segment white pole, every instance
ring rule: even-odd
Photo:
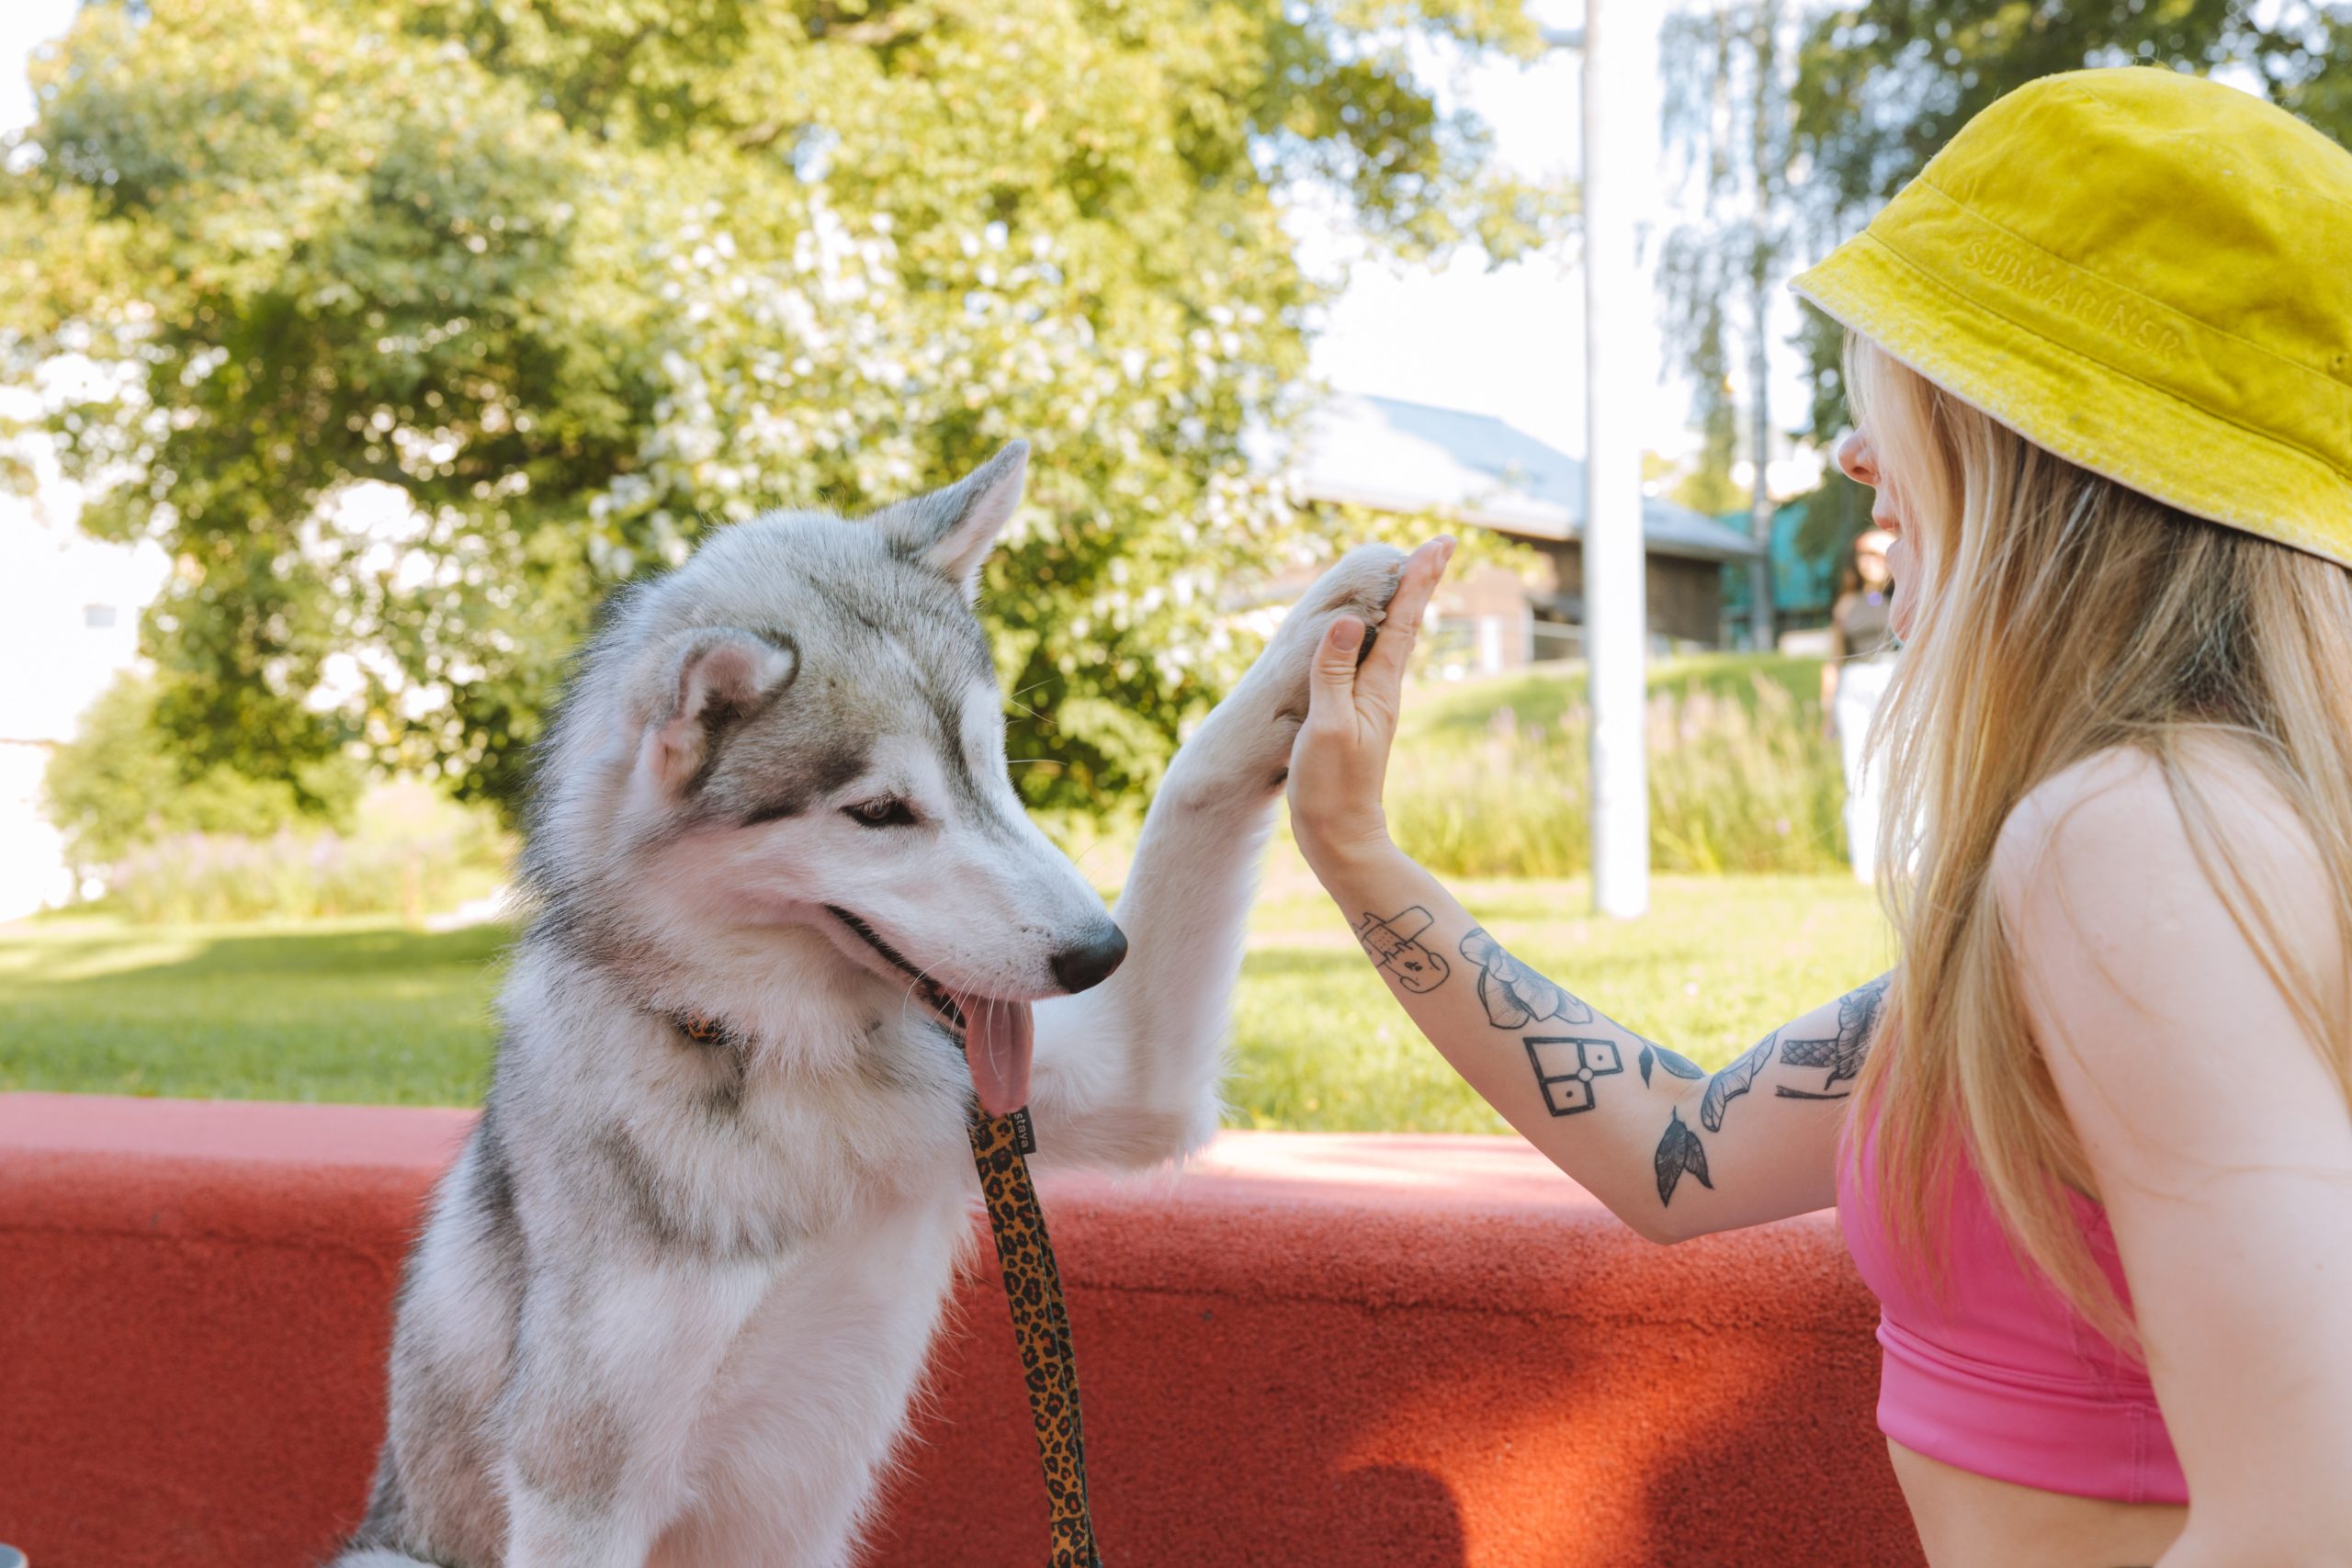
[[[1750,527],[1760,552],[1750,565],[1751,644],[1755,651],[1769,653],[1776,649],[1771,550],[1775,510],[1770,495],[1769,470],[1771,445],[1769,341],[1770,296],[1766,243],[1770,222],[1770,125],[1781,107],[1776,102],[1769,62],[1777,59],[1778,0],[1766,0],[1755,13],[1753,39],[1756,68],[1750,119],[1754,210],[1750,261],[1750,323],[1752,330],[1750,382],[1752,475]]]
[[[1635,389],[1654,381],[1656,369],[1636,365],[1635,313],[1645,303],[1636,270],[1634,224],[1642,164],[1640,76],[1639,0],[1614,0],[1604,25],[1603,0],[1587,0],[1582,63],[1582,197],[1585,288],[1587,447],[1583,593],[1591,700],[1591,828],[1594,908],[1606,916],[1634,919],[1648,909],[1649,832],[1645,739],[1646,620],[1639,439],[1632,418]]]

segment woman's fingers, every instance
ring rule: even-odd
[[[1310,675],[1307,725],[1341,719],[1352,726],[1353,697],[1361,647],[1365,630],[1364,623],[1353,615],[1340,615],[1326,630],[1314,656]]]
[[[1420,545],[1401,567],[1398,586],[1391,600],[1372,652],[1363,660],[1363,681],[1369,691],[1392,701],[1400,687],[1406,665],[1417,638],[1420,620],[1456,545],[1453,537],[1442,536]]]

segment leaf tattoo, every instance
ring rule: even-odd
[[[1819,1091],[1777,1087],[1778,1097],[1815,1100],[1846,1098],[1850,1091],[1838,1089],[1837,1085],[1856,1078],[1867,1056],[1889,978],[1883,976],[1839,998],[1838,1032],[1833,1038],[1787,1041],[1781,1046],[1780,1061],[1792,1066],[1826,1068],[1828,1076]]]
[[[1570,1024],[1589,1024],[1594,1021],[1594,1011],[1582,1001],[1515,959],[1482,928],[1473,928],[1458,943],[1462,955],[1478,966],[1477,994],[1494,1028],[1519,1029],[1537,1020],[1556,1019]]]
[[[1662,1206],[1670,1204],[1671,1197],[1682,1175],[1689,1173],[1703,1187],[1713,1190],[1703,1147],[1698,1134],[1679,1120],[1679,1111],[1670,1111],[1669,1123],[1656,1152],[1655,1164],[1658,1191]]]
[[[1725,1068],[1713,1075],[1707,1083],[1701,1103],[1700,1120],[1708,1132],[1720,1132],[1727,1101],[1749,1091],[1758,1072],[1768,1064],[1780,1032],[1775,1031]]]
[[[1645,1039],[1637,1062],[1645,1088],[1651,1084],[1654,1066],[1662,1068],[1671,1076],[1689,1080],[1696,1080],[1707,1077],[1704,1069],[1680,1055]]]

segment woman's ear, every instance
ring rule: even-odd
[[[947,577],[970,603],[977,597],[980,569],[1022,496],[1029,446],[1017,440],[1007,445],[980,468],[947,487],[883,509],[870,518],[895,553],[925,565]]]
[[[672,638],[651,665],[639,706],[645,728],[639,759],[664,795],[673,798],[688,794],[715,761],[729,734],[789,686],[797,671],[797,652],[788,638],[730,627],[700,628]]]

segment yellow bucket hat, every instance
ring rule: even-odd
[[[2125,68],[2054,74],[2007,95],[1977,115],[1869,225],[1791,285],[1836,320],[2039,446],[2177,508],[2352,567],[2352,153],[2287,113],[2245,92],[2160,68]]]

